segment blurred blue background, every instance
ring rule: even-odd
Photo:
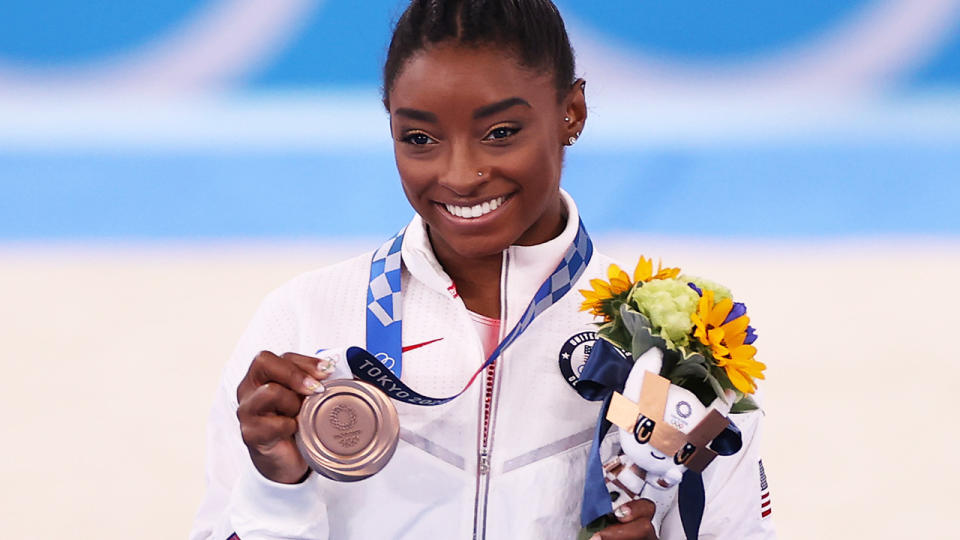
[[[379,75],[391,24],[405,4],[396,0],[275,0],[166,0],[77,2],[6,0],[0,7],[0,241],[386,236],[411,217],[393,166],[386,116],[379,105]],[[578,53],[578,71],[587,78],[592,117],[581,143],[570,150],[564,178],[593,231],[760,237],[907,234],[955,236],[960,230],[960,0],[819,0],[797,3],[738,0],[727,2],[565,1],[558,1]]]

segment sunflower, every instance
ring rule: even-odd
[[[634,270],[633,279],[615,263],[608,268],[608,281],[597,279],[590,280],[591,289],[580,289],[581,293],[585,299],[581,306],[581,311],[590,311],[594,316],[603,317],[606,322],[611,322],[617,313],[612,301],[617,300],[626,301],[626,293],[630,291],[636,283],[647,282],[656,279],[668,279],[675,278],[680,272],[680,268],[663,268],[662,263],[658,262],[657,273],[653,273],[652,261],[641,256]]]
[[[612,300],[626,293],[634,286],[628,274],[617,265],[613,264],[608,269],[608,276],[609,282],[599,279],[590,280],[591,289],[583,289],[579,291],[585,299],[581,306],[581,311],[589,311],[595,316],[602,317],[609,322],[614,315],[612,307]]]
[[[690,316],[695,326],[694,336],[705,346],[709,347],[717,365],[723,368],[734,387],[745,394],[753,393],[757,388],[754,378],[764,379],[763,370],[767,368],[764,364],[755,360],[756,348],[750,344],[755,338],[749,325],[749,317],[745,316],[746,309],[743,304],[735,303],[729,298],[724,299],[718,303],[714,304],[714,291],[705,289],[698,303],[697,311]]]
[[[653,273],[652,259],[647,259],[641,256],[634,270],[633,278],[635,282],[648,282],[652,280],[663,279],[671,279],[676,277],[680,273],[680,268],[662,268],[662,261],[658,261],[657,273]]]

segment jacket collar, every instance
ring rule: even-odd
[[[516,323],[540,286],[561,262],[568,248],[576,236],[580,219],[576,205],[570,195],[561,189],[560,193],[567,210],[568,218],[564,230],[555,238],[544,243],[532,246],[510,246],[506,251],[505,264],[501,277],[501,287],[505,292],[506,326],[511,327]],[[420,216],[416,215],[406,229],[402,247],[402,260],[412,277],[439,292],[454,295],[453,283],[436,258],[429,239],[426,226]]]

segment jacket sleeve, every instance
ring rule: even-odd
[[[257,472],[242,441],[236,411],[238,407],[236,389],[256,354],[265,349],[279,354],[295,349],[297,336],[296,319],[283,291],[279,290],[268,296],[245,331],[221,377],[208,422],[206,468],[206,494],[196,517],[190,536],[190,540],[226,540],[235,534],[242,540],[285,538],[324,540],[328,537],[328,524],[321,486],[315,475],[310,475],[307,481],[297,485],[278,484],[268,480]]]
[[[743,449],[733,456],[719,457],[705,471],[706,504],[699,537],[717,540],[771,540],[776,537],[771,517],[769,492],[760,457],[760,437],[763,411],[754,411],[749,413],[732,415],[732,419],[741,431],[743,438]]]

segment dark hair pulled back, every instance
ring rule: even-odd
[[[469,45],[481,45],[497,47],[515,53],[523,66],[553,74],[558,93],[562,97],[574,81],[574,54],[562,18],[551,0],[412,0],[396,24],[389,47],[383,73],[383,101],[388,107],[388,97],[397,76],[411,56],[430,45],[448,41]]]

